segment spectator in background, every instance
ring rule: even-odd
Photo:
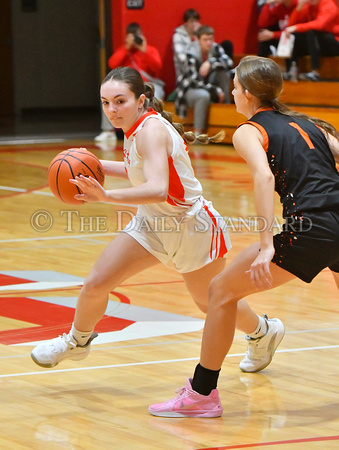
[[[186,56],[186,50],[191,43],[196,39],[195,33],[201,24],[200,23],[200,15],[197,10],[190,8],[192,9],[187,9],[184,13],[183,19],[184,23],[175,29],[172,40],[173,44],[173,51],[175,71],[177,81],[181,73],[181,68],[185,62]],[[233,43],[228,40],[223,40],[220,44],[223,48],[226,54],[233,60]]]
[[[292,61],[298,61],[299,56],[310,55],[311,65],[311,72],[300,74],[299,78],[304,80],[315,81],[319,81],[320,56],[339,56],[339,10],[337,0],[298,0],[297,6],[291,14],[288,25],[286,29],[287,34],[293,33],[295,37],[294,49],[292,55]],[[286,80],[291,74],[287,73]]]
[[[258,36],[259,45],[258,46],[258,55],[266,57],[271,55],[275,55],[275,52],[278,45],[282,30],[284,30],[288,24],[289,16],[297,5],[297,0],[266,0],[260,11],[258,18],[258,25],[259,29]]]
[[[266,2],[266,0],[257,0],[257,4],[258,12],[259,14],[262,8]]]
[[[199,134],[205,130],[206,126],[206,122],[207,112],[210,101],[218,103],[230,103],[230,70],[233,66],[233,61],[224,51],[221,45],[217,44],[214,40],[214,30],[209,26],[200,26],[195,34],[197,39],[190,44],[186,51],[185,59],[180,76],[177,81],[177,94],[175,102],[177,114],[181,117],[186,117],[186,107],[194,107],[194,130],[195,134]]]
[[[132,22],[126,28],[125,44],[117,49],[108,60],[108,66],[112,69],[122,66],[127,67],[131,67],[137,70],[141,75],[144,81],[152,83],[155,89],[155,96],[160,99],[164,99],[164,87],[165,83],[161,80],[159,78],[162,67],[162,61],[158,50],[154,47],[148,44],[146,39],[140,26],[138,23]]]
[[[138,23],[132,22],[126,28],[125,44],[119,47],[108,60],[108,65],[112,70],[121,66],[134,68],[140,73],[144,81],[151,82],[154,86],[156,98],[164,99],[165,94],[164,89],[165,84],[159,77],[162,66],[161,56],[156,48],[148,44],[140,26]],[[117,142],[116,134],[113,127],[103,112],[101,114],[101,128],[102,132],[93,139],[97,142],[104,142],[109,144]]]
[[[175,29],[172,39],[173,47],[174,66],[175,66],[176,79],[178,79],[181,73],[181,69],[185,62],[186,56],[186,50],[191,43],[191,42],[195,40],[195,34],[194,34],[200,25],[200,16],[198,12],[194,9],[188,9],[184,12],[183,21],[184,23]]]

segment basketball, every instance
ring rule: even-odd
[[[80,175],[94,177],[103,187],[104,181],[104,175],[103,168],[98,158],[91,152],[84,148],[72,148],[59,153],[51,162],[48,169],[48,184],[53,194],[60,200],[65,203],[72,205],[79,205],[84,203],[83,201],[75,199],[74,196],[83,192],[75,185],[69,182],[70,179]]]

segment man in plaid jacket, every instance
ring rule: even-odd
[[[181,117],[186,117],[186,113],[187,107],[194,107],[194,132],[198,134],[204,131],[206,127],[206,120],[208,108],[210,102],[230,103],[230,70],[233,66],[233,61],[224,51],[221,45],[217,44],[214,40],[214,32],[213,28],[204,25],[199,27],[196,32],[197,40],[191,43],[187,48],[184,62],[181,73],[177,80],[176,97],[175,104],[177,114]]]

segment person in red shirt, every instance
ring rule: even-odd
[[[285,31],[289,34],[293,33],[295,36],[295,42],[292,57],[292,61],[297,61],[298,57],[309,54],[311,61],[311,72],[300,74],[299,78],[317,82],[319,78],[320,56],[339,56],[339,10],[337,0],[298,0],[297,6],[290,16],[289,22]]]
[[[165,84],[159,77],[162,67],[162,61],[158,50],[154,47],[148,44],[140,26],[138,23],[132,22],[126,28],[125,45],[120,46],[111,56],[108,60],[108,65],[111,70],[122,66],[136,69],[141,75],[144,81],[153,83],[156,98],[163,100],[165,96],[164,88]],[[101,133],[94,138],[98,146],[104,150],[108,150],[115,147],[117,141],[117,137],[113,127],[101,109]]]
[[[289,17],[297,4],[297,0],[266,0],[266,2],[261,9],[258,18],[258,28],[259,26],[258,39],[259,43],[258,50],[258,55],[266,57],[274,53],[272,46],[276,48],[277,46],[282,32],[288,24]]]
[[[150,82],[154,85],[156,98],[164,99],[164,83],[159,78],[162,67],[162,61],[158,50],[154,47],[148,44],[140,26],[138,23],[133,22],[126,26],[126,30],[125,45],[119,47],[116,50],[108,60],[108,65],[112,70],[121,66],[134,68],[140,73],[144,81]]]

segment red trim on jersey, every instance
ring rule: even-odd
[[[187,206],[184,196],[185,195],[185,191],[175,167],[172,157],[168,157],[169,173],[169,186],[168,191],[167,202],[172,205],[179,206]]]
[[[262,135],[264,140],[263,147],[266,153],[268,150],[269,140],[268,135],[265,129],[259,124],[251,121],[246,121],[248,122],[244,122],[244,124],[249,124],[254,126],[259,130]]]
[[[271,111],[274,109],[270,107],[262,107],[258,109],[255,114],[259,112],[266,111]]]
[[[315,148],[310,138],[306,132],[296,123],[292,122],[290,122],[289,125],[296,129],[298,131],[305,141],[310,149],[314,149]]]
[[[125,133],[126,138],[128,139],[131,135],[137,128],[143,120],[147,117],[151,115],[155,115],[159,114],[155,111],[156,110],[150,109],[136,121],[132,127]]]
[[[210,212],[208,208],[205,204],[204,207],[203,207],[208,214],[212,221],[213,225],[213,230],[211,246],[210,253],[210,258],[213,259],[213,245],[214,237],[215,235],[216,249],[215,255],[214,259],[222,258],[227,252],[228,251],[222,231],[218,225],[215,217],[211,211]],[[218,251],[218,237],[219,239],[219,244],[220,246]]]
[[[268,151],[268,147],[269,141],[267,133],[265,129],[260,125],[254,122],[250,121],[246,121],[239,124],[237,128],[238,128],[242,125],[246,124],[250,124],[254,126],[259,130],[263,137],[264,141],[264,145],[263,146],[266,153]],[[258,109],[255,114],[265,111],[272,111],[273,109],[274,108],[266,107],[262,107]]]

